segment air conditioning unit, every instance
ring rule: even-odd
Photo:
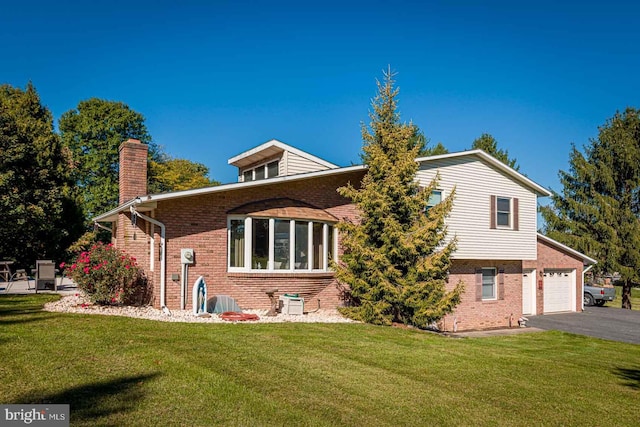
[[[191,248],[185,248],[181,249],[181,263],[184,264],[193,264],[194,262],[194,250]]]

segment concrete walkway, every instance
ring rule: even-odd
[[[22,280],[20,281],[8,282],[0,281],[0,295],[5,294],[21,295],[28,294],[32,294],[36,293],[35,288],[35,280]],[[58,293],[62,295],[68,295],[77,293],[78,289],[74,282],[68,278],[62,278],[58,277],[56,280],[56,291],[51,291],[39,290],[38,293]]]

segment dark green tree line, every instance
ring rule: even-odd
[[[82,232],[82,218],[80,209],[74,197],[72,175],[74,169],[70,153],[64,146],[54,131],[52,114],[42,103],[33,85],[29,83],[25,90],[5,85],[0,86],[0,219],[0,259],[15,259],[17,267],[27,267],[33,265],[35,260],[46,258],[60,260],[64,255],[64,251]]]

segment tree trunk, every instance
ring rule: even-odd
[[[621,307],[624,309],[630,309],[632,308],[631,299],[631,293],[632,283],[629,279],[625,279],[622,289],[622,303]]]

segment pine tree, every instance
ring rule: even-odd
[[[560,177],[563,188],[562,193],[553,193],[551,206],[542,207],[541,212],[546,222],[546,233],[552,238],[571,246],[597,260],[596,270],[605,273],[620,273],[623,282],[622,308],[631,308],[631,286],[640,282],[640,111],[629,107],[624,113],[618,113],[599,129],[599,136],[586,147],[584,155],[573,146],[570,158],[570,168],[568,172],[560,171]]]
[[[359,189],[349,185],[339,189],[340,194],[352,200],[359,211],[360,219],[358,223],[345,222],[339,223],[344,251],[340,265],[334,265],[337,279],[350,287],[353,305],[344,309],[343,313],[355,319],[377,324],[388,324],[398,322],[424,327],[450,313],[459,302],[463,286],[460,282],[453,291],[447,292],[446,283],[452,253],[455,249],[455,241],[444,244],[446,233],[445,219],[452,206],[454,194],[425,212],[425,207],[431,193],[437,186],[437,180],[421,190],[415,180],[418,165],[415,160],[423,146],[415,137],[417,130],[413,124],[401,124],[396,103],[398,91],[394,86],[393,73],[387,72],[383,83],[378,82],[378,94],[373,101],[370,127],[362,126],[363,144],[363,160],[368,169]]]
[[[508,152],[507,150],[499,149],[497,142],[493,136],[487,133],[483,133],[482,135],[475,140],[472,145],[471,149],[480,149],[484,151],[510,167],[517,171],[519,170],[519,165],[517,165],[516,159],[509,158]]]
[[[70,154],[62,145],[53,128],[53,119],[49,110],[42,105],[35,88],[30,82],[24,90],[7,85],[0,86],[0,216],[0,259],[12,259],[16,261],[15,267],[28,267],[34,264],[36,259],[49,258],[62,261],[66,247],[82,233],[82,220],[80,211],[73,197],[70,176],[72,165]]]

